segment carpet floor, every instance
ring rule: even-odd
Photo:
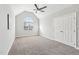
[[[61,43],[53,40],[50,40],[46,38],[39,36],[34,36],[30,37],[24,37],[16,38],[8,54],[11,55],[79,55],[79,50],[76,49],[72,47]]]

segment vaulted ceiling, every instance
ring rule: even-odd
[[[67,7],[71,6],[71,4],[38,4],[39,7],[47,6],[48,7],[43,10],[46,12],[40,12],[40,11],[37,13],[35,13],[36,12],[32,9],[36,9],[35,8],[34,4],[12,4],[10,5],[14,11],[14,14],[17,15],[24,11],[27,11],[32,12],[36,14],[38,17],[43,17],[41,16],[47,15],[51,13],[54,13],[58,11]]]

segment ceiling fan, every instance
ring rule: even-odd
[[[42,10],[48,7],[46,6],[39,8],[37,4],[35,4],[33,5],[37,8],[35,9],[33,9],[37,12],[36,13],[38,12],[36,11],[44,12],[46,11]]]

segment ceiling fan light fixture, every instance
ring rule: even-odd
[[[35,4],[33,5],[37,8],[32,10],[36,11],[34,12],[37,13],[37,11],[44,12],[46,11],[41,10],[47,8],[47,6],[46,6],[39,8],[37,4]]]

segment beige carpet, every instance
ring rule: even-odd
[[[16,40],[15,40],[11,49],[9,52],[9,55],[77,55],[78,54],[79,56],[79,50],[77,50],[74,48],[66,45],[58,42],[56,41],[50,40],[46,38],[38,36],[34,36],[30,37],[26,37],[16,38]]]

